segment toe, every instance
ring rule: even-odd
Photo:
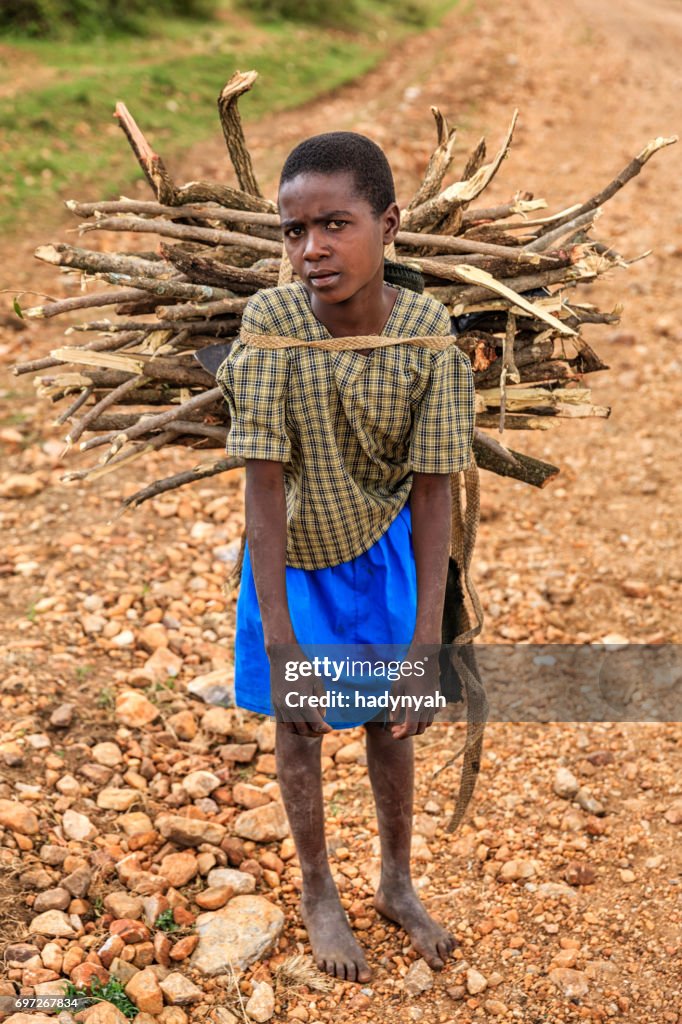
[[[355,962],[349,962],[346,966],[346,980],[352,982],[357,982],[357,968]]]

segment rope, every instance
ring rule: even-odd
[[[239,336],[242,342],[256,348],[271,350],[302,347],[323,349],[330,351],[349,351],[367,348],[379,348],[408,343],[436,351],[442,351],[456,344],[456,339],[450,335],[437,336],[433,335],[403,338],[368,335],[337,337],[310,342],[290,337],[266,334],[258,334],[242,329]]]

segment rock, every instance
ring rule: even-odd
[[[150,652],[152,652],[160,648],[168,646],[169,639],[166,627],[159,622],[155,623],[150,623],[140,630],[138,635],[137,642],[138,646]]]
[[[257,745],[254,743],[229,743],[221,746],[217,752],[223,761],[229,763],[239,763],[246,764],[251,762],[257,751]]]
[[[640,598],[647,597],[650,593],[650,587],[646,582],[632,579],[621,581],[621,588],[624,594],[629,597]]]
[[[432,988],[434,983],[433,972],[425,960],[421,958],[411,964],[403,980],[403,989],[408,996],[415,997]]]
[[[62,819],[62,830],[65,837],[77,841],[86,841],[93,838],[98,834],[97,830],[90,821],[87,816],[71,809],[69,809],[64,812]]]
[[[106,810],[123,811],[127,811],[136,803],[140,802],[142,798],[140,793],[137,789],[115,788],[105,788],[100,791],[97,798],[97,806]]]
[[[45,486],[45,480],[36,474],[12,473],[3,479],[0,485],[0,498],[23,498],[32,496],[42,491]]]
[[[40,848],[39,857],[42,862],[51,866],[61,866],[69,853],[68,848],[51,844],[45,844]],[[50,886],[40,886],[40,888],[49,887]]]
[[[66,774],[59,779],[55,784],[58,791],[66,796],[75,797],[79,795],[81,791],[81,785],[72,775]]]
[[[6,947],[3,958],[6,966],[11,969],[23,969],[27,967],[39,967],[42,962],[39,948],[35,945],[31,943],[17,942]]]
[[[168,898],[164,895],[158,893],[147,897],[143,901],[143,907],[144,919],[150,928],[154,928],[159,916],[170,908],[170,904]]]
[[[105,985],[109,980],[109,974],[105,967],[86,961],[73,968],[70,979],[77,988],[90,988],[95,979]]]
[[[170,727],[180,740],[186,741],[190,741],[196,736],[198,729],[198,725],[195,717],[190,711],[187,710],[178,712],[167,719],[166,725]]]
[[[111,1003],[106,1001],[96,1003],[86,1011],[84,1018],[85,1024],[128,1024],[128,1018],[115,1006]]]
[[[117,696],[116,701],[115,713],[117,721],[131,728],[140,728],[153,722],[159,713],[159,709],[142,694],[134,690],[126,690]]]
[[[233,831],[239,837],[258,842],[265,842],[284,839],[289,833],[289,826],[284,807],[278,802],[272,802],[264,806],[245,811],[238,815],[233,824]]]
[[[245,808],[251,809],[263,806],[271,802],[271,797],[260,788],[244,782],[239,782],[234,785],[232,793],[234,802]]]
[[[553,785],[553,790],[556,795],[565,799],[572,799],[577,793],[580,787],[578,781],[573,773],[568,769],[564,767],[559,767],[556,772]]]
[[[587,994],[588,990],[588,980],[587,975],[583,972],[568,968],[555,968],[548,971],[548,976],[567,999],[577,999]]]
[[[53,711],[50,717],[50,725],[54,728],[68,728],[71,724],[73,720],[75,709],[75,704],[71,703],[63,703]]]
[[[247,895],[255,892],[256,881],[253,875],[247,872],[229,868],[217,868],[210,871],[207,878],[209,887],[230,887],[235,895]]]
[[[510,860],[503,864],[497,876],[500,881],[513,881],[530,878],[534,876],[536,872],[535,866],[531,861],[525,860]]]
[[[110,893],[105,896],[103,902],[104,908],[109,912],[113,914],[115,918],[127,918],[133,920],[139,920],[142,915],[142,900],[138,897],[131,896],[127,893],[118,891]]]
[[[474,968],[469,968],[466,972],[466,986],[467,992],[471,995],[476,995],[482,992],[487,988],[488,984],[487,978]]]
[[[678,825],[682,824],[682,798],[679,798],[672,803],[665,811],[663,815],[666,821],[674,825]]]
[[[62,887],[45,890],[37,895],[33,905],[33,912],[37,914],[42,914],[48,911],[57,910],[62,911],[67,909],[71,901],[71,895],[67,889]]]
[[[273,753],[275,749],[276,726],[274,721],[264,720],[258,727],[256,731],[255,738],[259,750],[263,753]]]
[[[195,901],[200,908],[206,910],[217,910],[224,906],[235,893],[234,889],[229,885],[215,887],[210,887],[194,896]]]
[[[217,823],[188,818],[177,815],[160,815],[155,824],[164,837],[181,846],[197,846],[203,843],[219,846],[227,831],[226,827]]]
[[[274,991],[271,985],[266,982],[258,982],[254,985],[252,993],[247,1002],[245,1008],[247,1016],[260,1024],[264,1024],[272,1018],[275,1010],[275,1000]]]
[[[89,869],[85,867],[81,867],[72,872],[67,876],[62,879],[62,885],[74,898],[83,898],[87,896],[92,880],[92,875]]]
[[[133,812],[122,815],[117,821],[117,825],[120,826],[129,837],[139,834],[153,831],[153,823],[149,816],[143,812]]]
[[[125,944],[122,938],[118,935],[110,935],[98,950],[97,954],[102,964],[105,968],[109,969],[114,960],[122,954]]]
[[[562,897],[568,897],[571,899],[575,899],[577,895],[576,890],[565,884],[552,882],[546,882],[540,884],[537,889],[537,896],[552,899],[558,899]]]
[[[243,970],[268,952],[280,937],[284,923],[284,915],[282,911],[263,897],[252,895],[244,895],[233,898],[226,907],[220,910],[199,915],[196,921],[199,944],[192,958],[192,964],[205,975],[222,974],[228,959],[236,970]]]
[[[151,936],[148,928],[140,920],[126,919],[112,921],[109,927],[110,934],[119,936],[125,944],[149,941]]]
[[[606,813],[604,807],[600,801],[592,795],[586,787],[581,787],[575,796],[575,800],[583,810],[590,814],[598,816],[602,816]]]
[[[193,934],[184,937],[176,942],[169,951],[169,956],[172,961],[181,961],[187,958],[195,949],[199,941],[199,935]]]
[[[234,707],[234,682],[228,678],[225,669],[220,669],[204,675],[197,677],[190,682],[187,687],[187,691],[208,704],[221,705],[225,707]]]
[[[163,993],[155,973],[148,968],[135,974],[125,987],[125,992],[136,1005],[140,1011],[156,1016],[163,1010]]]
[[[172,1006],[178,1006],[187,1005],[200,1000],[203,994],[200,988],[182,974],[178,972],[172,972],[159,983],[166,1002]]]
[[[37,915],[31,922],[29,926],[29,932],[56,938],[63,937],[71,937],[75,936],[76,932],[67,914],[60,910],[49,910],[45,912]]]
[[[35,812],[20,802],[3,799],[0,799],[0,826],[19,834],[28,836],[36,834],[39,830],[39,821]]]
[[[92,749],[91,756],[96,763],[107,767],[115,767],[123,761],[123,755],[121,749],[115,742],[105,741],[95,745]]]
[[[153,945],[155,958],[157,962],[167,968],[170,967],[171,962],[170,957],[170,952],[172,944],[167,935],[162,931],[157,931],[154,936]]]
[[[217,788],[221,785],[221,781],[216,775],[211,772],[203,770],[199,770],[188,774],[182,781],[182,786],[193,800],[201,799],[208,796]]]
[[[157,1019],[162,1023],[160,1024],[188,1024],[188,1017],[185,1011],[178,1006],[173,1006],[169,1005],[164,1007],[164,1009]]]
[[[336,762],[341,764],[360,763],[364,763],[365,755],[365,745],[359,741],[353,741],[341,747],[337,752],[334,758]]]
[[[58,974],[61,974],[64,959],[61,947],[58,942],[48,942],[41,951],[40,955],[43,963],[46,968],[53,971]]]
[[[132,963],[125,961],[120,958],[114,958],[109,969],[110,976],[119,980],[124,986],[140,971]]]
[[[62,969],[64,974],[70,975],[73,969],[85,959],[85,951],[79,946],[72,946],[65,951],[63,961],[63,965]]]
[[[189,850],[180,852],[168,854],[162,860],[158,871],[175,888],[181,887],[195,877],[198,871],[197,859]]]
[[[596,879],[596,871],[591,865],[580,862],[571,862],[566,867],[564,873],[565,880],[572,886],[579,886],[590,885],[594,883]]]
[[[182,659],[166,647],[159,647],[144,664],[144,670],[151,678],[153,682],[160,683],[165,683],[168,678],[176,678],[182,669]]]
[[[30,868],[20,874],[20,880],[24,886],[32,889],[41,890],[52,888],[54,887],[54,878],[50,873],[39,867],[34,868]]]
[[[56,1018],[37,1012],[19,1012],[5,1017],[3,1024],[54,1024]]]

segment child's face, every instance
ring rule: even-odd
[[[352,175],[346,172],[333,174],[305,173],[283,184],[279,194],[279,207],[286,251],[294,270],[310,293],[324,303],[335,304],[346,301],[362,289],[374,283],[381,288],[383,280],[383,247],[393,240],[399,226],[399,209],[394,202],[380,216],[374,213],[367,199],[358,195]]]

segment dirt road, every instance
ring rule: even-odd
[[[558,726],[490,725],[475,808],[454,844],[443,833],[453,779],[446,772],[434,788],[430,769],[453,743],[450,731],[433,732],[419,754],[419,796],[436,803],[432,828],[422,813],[417,871],[425,900],[458,933],[460,958],[424,996],[404,1003],[399,977],[411,960],[394,931],[373,918],[364,934],[378,977],[366,994],[340,984],[327,998],[291,997],[311,1022],[344,1011],[355,1020],[475,1021],[495,1018],[540,1022],[617,1019],[674,1024],[682,1020],[679,974],[682,927],[680,896],[680,802],[681,734],[679,725],[585,724]],[[678,450],[682,419],[680,258],[682,218],[680,153],[676,146],[663,152],[606,207],[597,231],[630,257],[653,248],[653,255],[593,288],[599,306],[625,305],[620,327],[593,331],[592,343],[612,369],[591,377],[596,402],[613,408],[610,420],[566,421],[556,430],[505,437],[508,443],[561,466],[559,480],[541,493],[483,474],[483,513],[474,572],[486,613],[484,640],[583,643],[616,634],[634,642],[681,642],[682,477]],[[529,0],[522,6],[482,0],[425,36],[409,42],[368,78],[305,108],[250,127],[248,134],[261,175],[272,190],[282,157],[301,136],[335,127],[366,131],[387,148],[404,200],[418,180],[433,140],[428,105],[437,103],[459,127],[459,164],[483,133],[495,147],[515,106],[521,110],[514,146],[488,198],[504,200],[520,188],[545,197],[551,210],[588,197],[614,176],[649,139],[680,132],[682,8],[675,0],[567,0],[561,5]],[[34,473],[40,485],[34,497],[0,503],[7,599],[1,616],[10,673],[2,691],[12,734],[44,730],[44,715],[60,698],[86,701],[100,737],[112,730],[110,704],[117,689],[150,654],[136,636],[163,611],[172,653],[182,662],[167,708],[183,707],[185,682],[225,664],[232,632],[233,602],[222,599],[220,549],[239,533],[239,484],[226,479],[160,500],[109,527],[119,490],[131,494],[151,475],[150,465],[134,464],[123,483],[106,477],[87,488],[57,483],[66,466],[56,459],[64,429],[48,426],[52,413],[33,401],[31,385],[22,377],[4,402],[11,416],[0,432],[9,471]],[[374,856],[369,797],[361,767],[338,768],[328,793],[339,804],[330,821],[331,839],[359,849],[358,863]],[[36,355],[52,347],[60,332],[51,327],[1,336],[6,363]],[[557,796],[552,785],[557,766],[567,766],[603,806],[597,814]],[[218,138],[178,170],[178,176],[220,176],[227,164]],[[12,280],[28,279],[31,251],[44,234],[12,249]],[[541,887],[564,882],[576,862],[594,873],[570,895]],[[191,463],[180,452],[155,464],[163,474]],[[349,889],[349,902],[370,892],[364,876]],[[40,270],[36,287],[54,291],[53,274]],[[294,944],[298,922],[290,910],[285,933]],[[487,979],[480,993],[462,962]],[[104,626],[87,630],[85,614],[103,617]],[[36,784],[49,789],[43,768],[35,761]],[[131,645],[115,639],[128,628],[136,635]],[[82,731],[61,744],[87,740]],[[40,452],[36,434],[49,441]]]

